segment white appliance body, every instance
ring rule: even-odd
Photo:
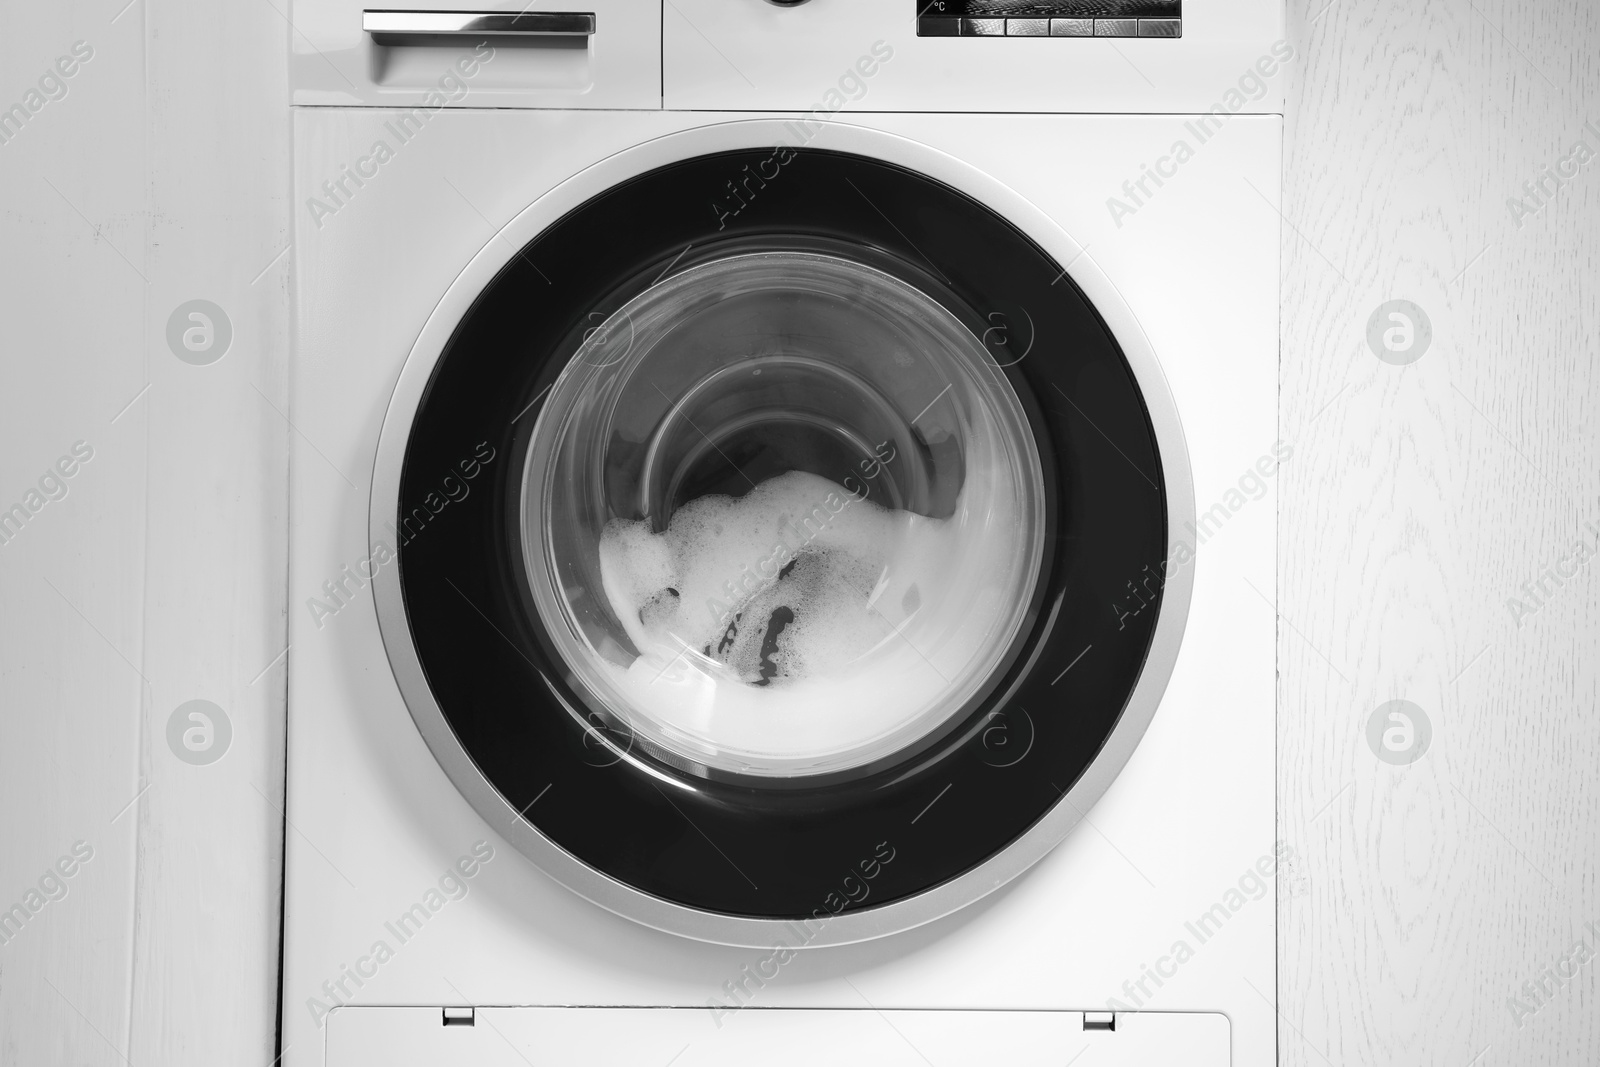
[[[1203,58],[1178,64],[1155,97],[1193,108],[1176,114],[1088,114],[1094,86],[1067,86],[1051,113],[955,109],[948,65],[919,73],[946,111],[913,110],[904,81],[879,104],[877,85],[829,122],[903,140],[999,182],[1066,236],[1118,294],[1161,363],[1187,441],[1197,527],[1170,532],[1193,587],[1187,627],[1156,716],[1126,765],[1066,839],[1028,871],[976,903],[914,929],[853,944],[787,951],[804,937],[733,948],[654,930],[602,909],[558,884],[493,831],[446,776],[407,712],[373,604],[374,552],[370,506],[380,432],[404,364],[449,289],[478,260],[507,261],[516,251],[501,232],[526,210],[616,154],[735,123],[769,132],[811,106],[802,73],[831,58],[842,73],[899,25],[883,77],[923,52],[906,19],[841,40],[817,33],[841,6],[816,0],[812,30],[786,45],[769,84],[750,63],[756,86],[727,88],[669,47],[663,104],[661,58],[641,75],[657,94],[591,108],[504,86],[438,109],[415,131],[365,90],[344,101],[323,97],[327,71],[300,79],[297,102],[294,112],[297,318],[291,417],[294,424],[283,1063],[295,1067],[414,1063],[745,1063],[756,1049],[775,1062],[1063,1062],[1092,1047],[1084,1063],[1143,1063],[1272,1064],[1275,1053],[1275,871],[1291,857],[1274,842],[1275,474],[1293,448],[1276,440],[1280,117],[1283,54],[1263,76],[1282,17],[1274,4],[1222,4],[1251,46],[1207,44],[1204,16],[1185,23]],[[996,48],[1093,47],[1096,64],[1112,54],[1100,41],[957,41],[973,46],[976,109],[1007,64]],[[1226,120],[1194,118],[1254,70],[1265,92]],[[1135,61],[1154,64],[1173,42],[1122,42]],[[749,3],[759,24],[807,12]],[[1113,65],[1109,99],[1141,95]],[[719,41],[706,0],[689,13]],[[1128,600],[1091,609],[1134,613],[1141,603],[1131,587]],[[472,1023],[444,1018],[443,1007],[474,1008]],[[322,5],[317,19],[348,20],[344,5]],[[1083,1015],[1112,1011],[1115,1030]],[[660,10],[638,24],[660,35]],[[679,9],[666,4],[669,46]]]

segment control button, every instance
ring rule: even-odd
[[[1099,37],[1137,37],[1137,19],[1095,19],[1094,36]]]
[[[1173,18],[1140,18],[1138,22],[1138,37],[1178,38],[1182,36],[1181,25],[1181,19]]]
[[[962,36],[1004,36],[1006,20],[1002,18],[996,19],[975,19],[965,18],[960,20]]]
[[[1079,36],[1086,37],[1094,35],[1094,18],[1051,18],[1050,23],[1050,36]]]
[[[920,17],[918,23],[917,36],[959,36],[961,19],[957,18]]]
[[[1050,18],[1007,18],[1006,23],[1006,36],[1049,36]]]

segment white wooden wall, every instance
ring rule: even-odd
[[[1583,939],[1598,948],[1600,849],[1600,717],[1596,717],[1597,565],[1590,563],[1518,626],[1505,602],[1584,539],[1593,550],[1600,527],[1600,367],[1600,158],[1581,169],[1550,206],[1518,227],[1506,202],[1583,137],[1600,153],[1600,80],[1600,6],[1589,0],[1536,4],[1497,0],[1291,0],[1291,28],[1305,59],[1290,109],[1285,201],[1281,426],[1296,455],[1280,477],[1280,827],[1301,861],[1280,886],[1280,1059],[1286,1065],[1594,1065],[1600,1058],[1594,959],[1529,1017],[1505,1003]],[[1394,297],[1421,305],[1433,323],[1432,347],[1407,367],[1380,362],[1365,341],[1369,314]],[[1434,729],[1430,748],[1408,767],[1379,762],[1365,739],[1368,716],[1391,698],[1415,702]]]
[[[1295,450],[1280,496],[1280,830],[1298,857],[1280,884],[1280,1051],[1283,1064],[1590,1065],[1600,1061],[1595,962],[1574,962],[1541,1006],[1524,991],[1600,924],[1594,573],[1586,565],[1534,604],[1521,589],[1600,531],[1600,442],[1591,413],[1600,392],[1600,160],[1581,167],[1547,207],[1517,221],[1505,203],[1584,138],[1599,150],[1600,7],[1587,0],[1530,5],[1491,0],[1398,4],[1369,0],[1291,0],[1291,27],[1300,55],[1286,158],[1282,428]],[[95,54],[0,152],[0,510],[12,506],[80,439],[95,453],[0,551],[0,910],[22,902],[78,840],[94,852],[0,951],[0,1064],[261,1065],[273,1060],[280,867],[285,488],[290,427],[284,416],[287,321],[286,3],[146,0],[44,4],[7,0],[0,22],[0,106],[8,106],[81,39]],[[165,339],[171,311],[192,298],[221,305],[234,327],[228,354],[206,367],[179,361]],[[1407,367],[1379,361],[1365,340],[1370,313],[1397,297],[1420,305],[1433,324],[1431,348]],[[167,719],[191,698],[221,705],[234,729],[226,755],[204,767],[180,761],[167,746]],[[1367,744],[1367,719],[1389,699],[1414,701],[1434,731],[1427,751],[1408,765],[1381,762]],[[1518,595],[1538,610],[1515,620],[1505,601]]]
[[[287,258],[287,146],[285,47],[290,29],[269,0],[235,3],[152,0],[45,3],[8,0],[0,16],[0,108],[18,101],[79,40],[92,55],[0,151],[0,509],[22,501],[48,467],[81,439],[94,455],[0,552],[0,909],[10,909],[80,840],[93,857],[65,881],[66,896],[44,905],[0,951],[0,1064],[268,1065],[274,1054],[282,805],[283,663],[266,669],[283,647],[286,479]],[[232,322],[233,341],[222,359],[201,367],[177,359],[165,339],[171,311],[192,298],[213,301]],[[232,738],[222,759],[202,767],[180,761],[167,746],[167,720],[179,705],[196,698],[216,703],[231,721]]]

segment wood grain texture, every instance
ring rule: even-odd
[[[1283,1064],[1589,1065],[1600,1061],[1594,962],[1573,965],[1537,1010],[1522,986],[1570,954],[1578,938],[1600,948],[1585,922],[1600,921],[1594,768],[1600,749],[1595,707],[1596,567],[1581,569],[1519,621],[1505,602],[1542,573],[1600,528],[1596,427],[1600,160],[1582,167],[1541,212],[1519,220],[1506,202],[1561,159],[1581,136],[1600,151],[1600,74],[1600,9],[1585,0],[1531,6],[1491,0],[1399,6],[1370,0],[1293,0],[1289,25],[1303,61],[1290,104],[1285,190],[1282,432],[1297,450],[1285,472],[1280,517],[1280,827],[1299,859],[1280,887],[1280,1057]],[[1407,367],[1380,362],[1366,342],[1368,315],[1394,297],[1415,301],[1433,322],[1432,347]],[[1367,743],[1366,721],[1380,703],[1401,697],[1420,705],[1434,728],[1430,748],[1408,767],[1381,763]]]
[[[6,338],[0,382],[0,509],[22,500],[50,465],[80,440],[94,454],[0,551],[0,812],[0,909],[27,902],[57,860],[80,840],[93,854],[0,948],[0,1064],[268,1064],[274,1057],[282,816],[283,668],[265,669],[283,648],[288,426],[283,421],[288,318],[287,245],[286,24],[270,5],[205,5],[183,0],[116,0],[111,4],[7,5],[0,99],[17,100],[79,42],[92,53],[14,137],[0,145],[0,315]],[[220,360],[204,367],[179,360],[168,347],[167,319],[181,302],[210,299],[231,319],[232,343]],[[213,700],[232,721],[232,738],[221,760],[203,767],[181,762],[168,746],[168,719],[180,703]]]

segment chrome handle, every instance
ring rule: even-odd
[[[375,36],[402,37],[410,36],[469,35],[474,36],[577,37],[592,36],[596,31],[595,13],[563,12],[494,12],[370,9],[363,11],[363,30]]]

